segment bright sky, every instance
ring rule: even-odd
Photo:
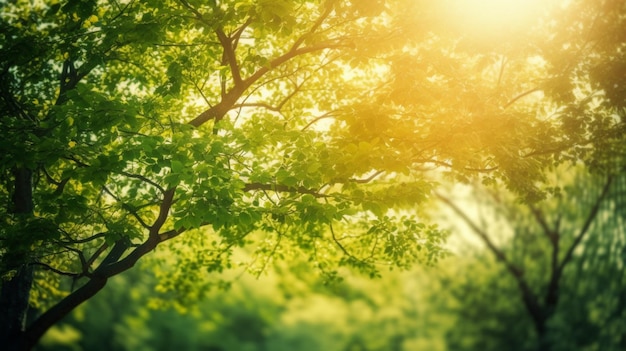
[[[554,3],[554,1],[548,0],[452,0],[447,3],[451,6],[444,11],[451,13],[451,19],[455,24],[478,34],[483,34],[488,35],[505,28],[518,28],[523,27],[542,13],[544,9]]]

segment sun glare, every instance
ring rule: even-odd
[[[550,1],[532,0],[454,0],[447,2],[450,6],[447,10],[451,13],[454,24],[469,33],[480,35],[489,36],[503,30],[518,29],[531,24],[534,19],[541,14],[542,8]]]

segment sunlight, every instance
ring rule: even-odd
[[[527,15],[527,12],[537,3],[532,1],[512,0],[461,0],[463,1],[458,1],[463,9],[465,14],[476,21],[488,25],[496,24],[500,25],[508,23],[512,21],[516,22],[523,17]]]
[[[528,25],[541,14],[541,10],[550,2],[535,0],[450,0],[448,9],[454,24],[467,33],[483,37],[488,37],[499,34],[503,30],[508,31],[522,28]]]

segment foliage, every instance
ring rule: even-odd
[[[140,259],[174,237],[170,249],[183,260],[179,268],[164,259],[159,265],[160,290],[178,292],[181,301],[202,296],[202,278],[233,266],[233,253],[240,247],[255,246],[256,255],[249,268],[258,275],[272,262],[303,256],[329,280],[338,279],[341,266],[353,268],[375,278],[382,268],[406,268],[416,262],[434,263],[446,253],[441,247],[445,234],[428,218],[426,205],[443,179],[509,189],[517,201],[533,208],[567,190],[551,183],[550,175],[565,164],[582,165],[597,177],[611,179],[623,171],[624,114],[622,73],[624,58],[624,4],[615,0],[535,3],[519,24],[492,22],[491,34],[474,29],[476,22],[458,20],[457,1],[236,0],[203,2],[190,0],[29,2],[19,0],[0,5],[0,86],[3,136],[0,149],[1,252],[0,273],[4,278],[1,306],[22,306],[31,289],[31,304],[43,312],[23,331],[24,307],[0,320],[1,339],[15,338],[15,348],[30,348],[53,323],[104,287],[108,279],[133,267]]]
[[[290,265],[268,269],[269,274],[258,280],[242,275],[229,290],[210,290],[204,300],[187,305],[188,311],[182,314],[177,309],[163,306],[157,309],[148,307],[157,281],[145,270],[131,271],[112,279],[110,288],[77,309],[59,325],[46,334],[37,350],[111,350],[168,350],[175,348],[190,350],[374,350],[410,350],[414,344],[436,350],[436,345],[427,331],[433,329],[433,322],[425,312],[427,308],[422,296],[414,293],[415,284],[419,284],[414,272],[410,275],[395,272],[375,281],[346,273],[346,281],[329,285],[311,274],[311,269],[305,261],[299,260]],[[80,338],[67,338],[72,332]]]
[[[358,101],[366,84],[380,80],[365,63],[358,78],[343,79],[352,46],[365,40],[361,34],[366,27],[371,34],[382,35],[389,30],[374,17],[381,12],[372,7],[335,1],[279,2],[246,1],[197,3],[185,1],[133,2],[88,2],[73,0],[47,3],[10,2],[2,5],[2,110],[2,180],[2,277],[29,286],[32,275],[19,267],[37,267],[31,303],[44,312],[22,336],[27,344],[36,341],[54,321],[102,288],[108,278],[126,270],[161,243],[183,234],[211,239],[187,239],[208,245],[195,248],[204,270],[217,271],[229,266],[228,257],[233,248],[258,242],[261,259],[285,258],[301,250],[323,271],[334,271],[338,265],[353,266],[373,276],[378,274],[378,265],[405,267],[416,260],[435,261],[440,254],[441,232],[413,216],[399,216],[388,211],[426,199],[430,184],[403,168],[402,178],[410,191],[403,193],[394,184],[399,177],[397,164],[372,163],[381,145],[343,140],[315,122]],[[386,171],[376,183],[361,177]],[[7,323],[21,326],[20,317],[6,316]],[[70,277],[70,286],[60,285],[59,276]],[[171,275],[187,281],[189,271]],[[387,188],[404,198],[384,196]],[[352,231],[364,229],[364,234],[352,235]],[[58,301],[58,293],[69,295]],[[424,248],[422,255],[411,254]]]

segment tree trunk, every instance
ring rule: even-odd
[[[538,351],[549,351],[551,348],[549,341],[547,338],[547,322],[550,316],[549,312],[542,306],[535,295],[531,294],[528,289],[519,288],[522,290],[522,300],[528,314],[531,318],[537,338]]]
[[[548,338],[547,327],[547,319],[543,319],[539,325],[535,324],[537,335],[537,339],[538,351],[550,351],[552,348],[551,342]]]
[[[29,262],[27,253],[18,253],[14,256],[5,254],[4,258],[11,257],[11,262],[3,262],[9,267],[15,270],[15,274],[9,279],[3,280],[0,295],[0,344],[3,350],[14,351],[24,349],[23,339],[29,303],[29,298],[33,280],[33,269]],[[13,169],[14,185],[11,210],[19,222],[32,215],[33,209],[32,171],[24,167]],[[28,233],[20,233],[20,235],[28,235]]]
[[[26,317],[28,310],[28,303],[30,291],[33,279],[33,271],[32,266],[23,265],[11,279],[3,282],[0,297],[0,309],[1,313],[0,322],[0,342],[3,346],[3,349],[7,351],[15,351],[23,349],[22,340],[26,322]]]

